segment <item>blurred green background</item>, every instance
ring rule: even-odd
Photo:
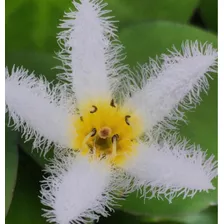
[[[217,48],[217,0],[115,0],[106,0],[109,4],[108,8],[113,10],[113,14],[120,22],[118,23],[120,39],[125,47],[125,52],[127,53],[126,62],[135,67],[137,62],[142,63],[147,62],[149,57],[154,57],[164,52],[173,45],[180,49],[181,42],[187,39],[213,43]],[[6,0],[6,65],[10,68],[14,65],[22,65],[37,74],[44,74],[48,80],[53,80],[58,71],[52,68],[61,63],[54,58],[54,53],[59,50],[56,39],[56,34],[60,31],[57,27],[65,11],[72,7],[71,0]],[[5,204],[6,224],[43,224],[47,222],[41,217],[41,205],[39,201],[39,182],[42,177],[42,168],[46,161],[35,152],[31,153],[31,143],[23,143],[20,134],[6,127],[6,199]],[[137,198],[135,193],[131,194],[109,218],[101,218],[99,224],[124,223],[182,224],[217,224],[217,190],[206,193],[199,193],[192,199],[176,198],[171,205],[166,201],[159,201],[155,199],[145,202],[141,199]],[[211,87],[208,95],[203,95],[203,101],[194,112],[187,113],[189,121],[188,125],[181,124],[180,129],[182,135],[188,137],[191,141],[201,145],[208,153],[217,155],[217,75],[213,74],[214,80],[210,81]],[[217,181],[213,184],[217,186]],[[52,156],[49,152],[48,157]]]

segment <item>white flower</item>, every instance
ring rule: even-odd
[[[207,191],[214,188],[211,181],[217,174],[217,163],[212,156],[206,159],[206,153],[201,150],[200,146],[189,145],[186,139],[181,141],[174,136],[169,136],[166,131],[174,128],[174,122],[183,118],[183,109],[190,109],[200,102],[200,91],[208,91],[208,82],[209,72],[216,71],[217,59],[217,51],[209,44],[202,44],[198,42],[185,42],[180,53],[175,48],[166,55],[162,55],[159,61],[150,60],[148,64],[141,67],[137,75],[132,75],[127,66],[121,64],[122,58],[121,52],[123,48],[117,39],[113,23],[107,15],[108,11],[104,9],[105,5],[99,0],[81,0],[81,3],[73,2],[77,11],[71,11],[65,15],[66,19],[60,26],[65,30],[58,35],[58,41],[61,47],[61,52],[57,55],[62,61],[63,74],[58,75],[66,82],[59,82],[55,87],[43,77],[40,80],[23,68],[13,68],[10,75],[6,70],[6,105],[10,118],[14,123],[15,128],[22,132],[26,140],[34,139],[34,147],[46,153],[53,144],[55,148],[55,156],[51,163],[46,167],[47,175],[44,179],[41,189],[41,201],[46,206],[44,215],[49,221],[62,224],[77,223],[93,220],[98,220],[100,215],[107,216],[119,195],[140,189],[144,197],[166,198],[170,201],[176,196],[191,197],[198,191]]]

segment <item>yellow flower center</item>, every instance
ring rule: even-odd
[[[75,128],[76,132],[73,137],[72,148],[80,150],[81,154],[86,155],[90,155],[94,158],[95,157],[105,159],[117,165],[121,165],[125,160],[127,156],[136,152],[137,139],[142,132],[142,123],[137,115],[132,113],[126,108],[120,107],[114,104],[114,100],[110,101],[106,100],[99,100],[87,103],[81,106],[79,111],[80,115],[76,116],[73,124]]]

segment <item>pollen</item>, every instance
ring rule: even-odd
[[[110,163],[114,163],[117,165],[124,163],[128,155],[134,155],[136,152],[137,140],[142,133],[143,128],[142,123],[139,117],[127,108],[121,107],[116,105],[114,100],[98,100],[93,102],[89,102],[80,106],[79,115],[76,115],[73,122],[73,125],[76,132],[72,134],[72,149],[80,151],[82,155],[90,156],[93,158],[107,159]]]

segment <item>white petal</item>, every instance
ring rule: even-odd
[[[113,204],[113,197],[110,191],[116,190],[116,175],[105,161],[94,160],[90,161],[88,157],[81,156],[77,156],[72,152],[69,153],[54,159],[53,163],[48,166],[46,170],[50,175],[44,179],[41,189],[41,202],[46,206],[51,207],[47,209],[46,208],[44,216],[48,218],[48,221],[61,224],[78,223],[82,223],[86,221],[98,220],[100,215],[107,216]]]
[[[65,147],[69,147],[71,140],[69,139],[69,135],[71,119],[71,114],[69,111],[72,105],[68,106],[68,94],[64,91],[63,87],[57,86],[51,88],[50,83],[47,82],[43,76],[41,79],[36,78],[33,74],[28,75],[28,71],[21,68],[13,68],[10,76],[7,69],[6,71],[5,90],[6,108],[9,114],[10,122],[12,119],[15,129],[20,129],[25,137],[26,140],[34,139],[34,148],[44,148],[47,150],[50,146],[52,142],[59,146]]]
[[[110,11],[103,9],[107,5],[98,0],[81,0],[80,3],[74,1],[73,3],[77,11],[72,11],[65,14],[66,20],[59,26],[65,30],[58,35],[58,40],[63,50],[58,55],[61,60],[62,60],[64,73],[60,75],[60,78],[70,81],[72,83],[78,102],[91,98],[102,97],[110,97],[110,83],[108,76],[115,75],[123,69],[119,64],[120,53],[123,47],[117,43],[115,32],[116,30],[110,17],[105,15]]]
[[[196,42],[187,42],[182,45],[182,52],[178,52],[175,48],[173,52],[170,51],[171,55],[161,55],[161,63],[152,60],[149,65],[142,66],[142,77],[137,77],[141,82],[142,89],[137,91],[127,103],[132,107],[136,108],[143,118],[148,129],[150,129],[155,125],[162,121],[168,127],[173,120],[183,119],[183,112],[178,111],[178,105],[185,109],[190,109],[195,107],[201,100],[200,95],[201,91],[207,91],[209,87],[207,77],[210,77],[208,73],[216,71],[217,59],[217,53],[215,49],[213,49],[211,44],[203,44]],[[149,75],[152,77],[148,80],[146,80]]]
[[[217,176],[217,163],[212,156],[206,160],[206,152],[201,151],[200,146],[188,146],[187,141],[183,141],[178,143],[173,143],[171,138],[170,140],[161,144],[153,144],[149,146],[141,144],[138,149],[138,155],[134,158],[130,159],[125,168],[135,179],[136,188],[144,187],[143,196],[146,197],[147,192],[151,192],[152,196],[151,197],[163,198],[164,197],[171,201],[175,197],[183,194],[184,198],[188,196],[193,197],[197,191],[207,191],[214,188],[211,182],[213,178]]]

